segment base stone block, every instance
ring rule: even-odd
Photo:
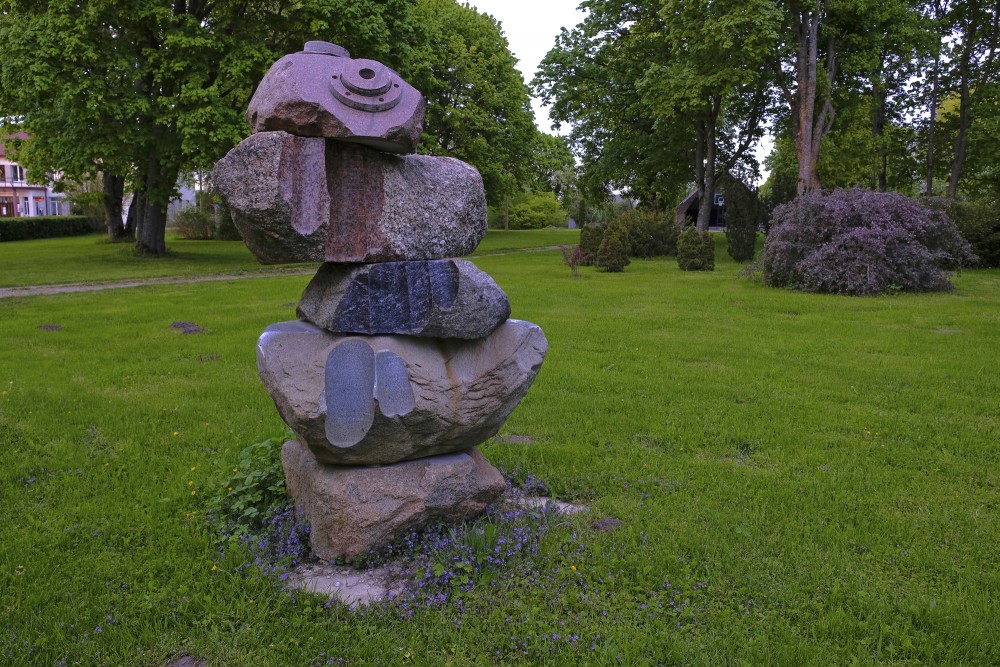
[[[325,560],[341,559],[350,562],[372,550],[388,545],[408,532],[438,521],[457,522],[477,517],[507,489],[506,479],[475,448],[462,453],[435,456],[382,466],[333,466],[320,463],[307,446],[296,440],[284,443],[282,454],[287,489],[299,513],[309,521],[311,528],[311,544],[316,555]]]

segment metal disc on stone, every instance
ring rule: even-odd
[[[366,59],[352,59],[346,49],[333,43],[313,41],[306,43],[304,51],[284,56],[273,65],[261,81],[248,107],[247,116],[253,132],[285,131],[298,136],[323,137],[363,144],[381,151],[404,154],[415,152],[421,136],[426,109],[424,96],[399,76],[394,70],[377,61]]]
[[[325,430],[327,441],[335,447],[346,447],[354,445],[363,438],[373,424],[375,412],[372,398],[375,392],[375,355],[372,348],[359,339],[348,339],[333,348],[329,354],[325,366],[325,388],[324,392],[327,414]]]

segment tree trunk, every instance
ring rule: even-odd
[[[119,241],[127,236],[126,230],[122,217],[122,203],[124,191],[124,178],[110,172],[103,172],[102,177],[104,212],[104,221],[110,241]]]
[[[822,108],[817,117],[816,106],[818,91],[818,45],[819,29],[822,19],[822,9],[818,2],[812,9],[801,11],[796,18],[796,28],[798,44],[795,66],[797,87],[795,98],[795,108],[793,108],[796,150],[799,169],[797,191],[799,195],[820,189],[817,167],[822,139],[831,129],[836,114],[830,99],[830,90],[826,91]],[[832,87],[836,71],[835,44],[832,36],[828,43],[827,62],[828,84]]]
[[[133,194],[133,198],[127,216],[125,226],[125,232],[133,238],[137,237],[139,228],[143,225],[141,223],[144,216],[144,197],[142,191],[138,189]]]
[[[695,161],[695,185],[699,202],[698,213],[696,220],[696,226],[701,218],[702,207],[705,199],[705,166],[706,128],[703,120],[699,120],[695,122],[696,130]],[[686,220],[682,226],[687,226]]]
[[[967,77],[963,71],[961,87],[959,111],[959,124],[954,146],[952,165],[947,194],[949,199],[955,199],[968,144],[968,131],[971,124],[969,109],[969,89]]]
[[[928,105],[928,127],[926,161],[925,196],[931,196],[933,192],[933,187],[935,160],[935,134],[938,99],[939,74],[940,69],[940,43],[935,54],[931,77],[931,90]]]
[[[885,144],[886,95],[882,81],[882,65],[881,61],[878,70],[872,81],[873,114],[872,119],[872,135],[877,153],[876,184],[878,192],[887,192],[887,152]]]
[[[154,153],[149,159],[144,181],[144,197],[143,216],[136,235],[136,252],[141,255],[154,256],[166,255],[165,234],[169,196],[177,175],[165,173],[159,155]]]
[[[958,129],[954,145],[952,163],[947,195],[950,200],[955,198],[966,153],[968,138],[968,130],[971,123],[970,112],[971,105],[969,80],[972,54],[977,36],[977,27],[974,22],[964,37],[963,51],[959,66],[959,119]]]
[[[504,215],[503,219],[504,223],[504,230],[507,231],[509,230],[509,195],[505,194],[504,197]]]
[[[806,12],[797,19],[798,45],[796,64],[797,86],[796,96],[798,104],[797,119],[796,151],[799,169],[796,194],[801,195],[814,190],[815,177],[812,156],[814,151],[812,144],[816,95],[817,59],[818,61],[817,45],[819,14]]]
[[[707,232],[711,222],[711,215],[714,203],[716,150],[715,143],[715,126],[713,120],[704,124],[705,133],[704,146],[704,153],[705,157],[704,164],[700,177],[701,183],[699,187],[700,195],[697,223],[697,229],[702,232]]]

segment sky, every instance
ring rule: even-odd
[[[526,83],[530,83],[542,59],[554,45],[561,28],[571,29],[583,20],[585,13],[577,9],[581,0],[469,0],[469,4],[482,13],[490,14],[499,21]],[[547,133],[553,133],[547,111],[536,98],[531,102],[535,113],[536,123],[540,130]],[[763,160],[773,145],[773,140],[768,134],[758,146],[756,153],[763,172],[761,182],[768,176],[763,167]],[[566,134],[569,128],[564,125],[557,133]]]

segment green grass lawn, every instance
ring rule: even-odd
[[[315,265],[303,264],[261,266],[241,241],[187,241],[168,234],[168,256],[152,260],[135,256],[130,243],[111,244],[101,234],[76,237],[0,243],[0,287],[104,282],[167,277],[190,277],[204,275],[235,275],[310,270]],[[579,230],[546,229],[534,231],[516,231],[490,230],[473,255],[478,255],[574,243],[578,242]]]
[[[862,299],[777,291],[736,278],[739,269],[720,251],[713,273],[681,273],[671,259],[635,261],[620,275],[586,269],[574,280],[556,250],[480,257],[476,260],[510,295],[514,316],[541,324],[550,342],[550,353],[534,386],[502,432],[532,437],[531,444],[492,441],[482,448],[493,463],[535,474],[559,496],[590,507],[549,534],[525,571],[408,618],[385,610],[353,612],[311,596],[286,594],[270,579],[243,570],[244,553],[218,553],[203,515],[217,479],[237,462],[240,449],[283,428],[254,368],[255,339],[268,323],[288,319],[309,275],[0,300],[0,490],[0,664],[163,665],[178,655],[194,655],[214,665],[669,664],[720,665],[1000,665],[1000,408],[1000,271],[969,271],[957,277],[955,293]],[[176,320],[196,322],[208,332],[184,336],[169,327]],[[609,516],[625,521],[615,532],[595,532],[591,522]]]

